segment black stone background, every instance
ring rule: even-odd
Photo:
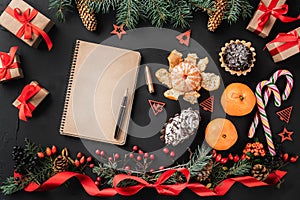
[[[50,35],[54,44],[53,50],[49,53],[44,43],[37,49],[31,48],[11,34],[5,31],[0,30],[0,51],[6,51],[12,46],[16,45],[20,47],[18,51],[21,57],[24,68],[25,78],[21,80],[8,82],[0,85],[0,179],[1,183],[7,177],[12,175],[13,165],[11,158],[11,151],[14,144],[23,145],[24,138],[28,138],[35,142],[44,146],[55,144],[59,147],[67,146],[71,152],[81,151],[87,153],[85,148],[79,139],[62,136],[58,132],[64,101],[65,86],[72,55],[72,45],[76,39],[82,39],[99,43],[109,37],[115,18],[113,13],[103,15],[99,15],[99,30],[95,33],[87,32],[82,25],[77,13],[70,14],[65,24],[55,21],[53,11],[48,11],[48,1],[26,0],[33,6],[54,20],[56,26],[51,30]],[[273,28],[271,34],[267,39],[263,39],[245,29],[250,19],[240,21],[230,27],[225,22],[216,33],[211,33],[206,29],[207,15],[197,12],[191,25],[192,37],[206,49],[216,63],[218,63],[218,53],[223,44],[231,39],[241,38],[252,42],[257,51],[257,62],[251,73],[244,77],[233,76],[221,69],[220,72],[226,86],[232,82],[242,82],[248,84],[253,90],[259,81],[269,78],[277,69],[284,68],[289,70],[293,73],[295,80],[294,88],[291,97],[283,103],[282,108],[276,108],[272,105],[267,108],[273,132],[278,134],[286,126],[288,130],[294,131],[293,142],[287,141],[283,144],[285,151],[297,154],[300,152],[299,124],[296,124],[299,113],[299,94],[300,54],[278,64],[274,64],[268,52],[263,50],[265,44],[281,32],[287,32],[300,26],[299,22],[287,24],[277,22]],[[227,200],[238,199],[251,200],[255,199],[259,200],[272,199],[276,200],[295,199],[300,189],[299,179],[300,179],[299,171],[300,163],[287,166],[288,173],[280,190],[272,187],[247,188],[237,183],[224,197],[207,197],[208,200],[222,199]],[[22,122],[18,124],[17,115],[18,111],[11,104],[25,85],[32,80],[36,80],[49,90],[51,94],[37,109],[34,113],[34,117],[26,123]],[[67,187],[61,187],[52,191],[37,193],[31,193],[19,192],[10,196],[0,196],[2,200],[17,199],[75,199],[97,199],[87,195],[77,181],[73,180]],[[123,197],[118,195],[109,199],[201,199],[189,190],[184,190],[178,197],[160,196],[152,189],[146,189],[131,197]],[[247,116],[238,118],[226,116],[237,126],[240,139],[231,151],[239,153],[247,141],[246,134],[254,112]],[[158,62],[166,65],[168,52],[159,52],[150,49],[141,51],[143,58],[142,63]],[[291,105],[295,107],[289,124],[286,124],[278,119],[275,112]],[[290,15],[295,16],[299,13],[300,1],[287,0],[290,6]],[[8,0],[0,0],[0,11],[2,12],[8,3]],[[200,133],[193,145],[197,145],[197,140],[204,140]],[[138,27],[151,26],[146,23],[140,23]],[[251,2],[255,8],[258,4],[258,0]],[[263,139],[261,126],[258,133]],[[285,83],[280,80],[281,91]],[[275,140],[279,142],[279,137],[274,134]],[[182,32],[185,30],[177,29]]]

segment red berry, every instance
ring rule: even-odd
[[[109,157],[108,160],[111,161],[114,159],[111,157]]]
[[[57,153],[57,149],[55,145],[53,145],[51,149],[52,154],[56,154]]]
[[[87,162],[91,162],[92,161],[92,157],[90,155],[87,159]]]
[[[230,153],[228,156],[229,161],[230,160],[233,160],[234,158],[232,154]]]
[[[74,165],[77,167],[81,166],[80,165],[79,159],[78,161],[77,158],[74,162]]]
[[[98,186],[99,184],[99,182],[97,181],[95,181],[95,185]]]
[[[141,155],[145,153],[141,150],[138,150],[138,153]]]
[[[84,164],[85,162],[85,156],[82,156],[80,159],[80,164]]]
[[[240,160],[244,160],[246,158],[246,154],[244,154],[242,155]]]
[[[285,153],[283,156],[283,161],[286,162],[287,162],[289,157],[288,153]]]
[[[135,151],[139,150],[138,149],[138,146],[134,145],[136,146],[133,146],[132,150]]]
[[[51,150],[48,146],[46,149],[46,154],[47,156],[51,156],[52,154]]]
[[[78,152],[76,157],[79,159],[83,156],[82,152]]]
[[[101,156],[105,156],[105,152],[102,150],[100,153]]]
[[[130,153],[129,156],[129,158],[132,158],[130,159],[134,158],[134,154],[132,153]]]
[[[294,163],[298,160],[299,156],[293,156],[295,157],[291,157],[290,160],[291,163]]]
[[[171,151],[170,154],[171,157],[174,157],[175,156],[175,152],[173,151]]]
[[[228,158],[222,158],[220,161],[221,164],[226,164],[228,160]]]
[[[39,158],[44,158],[45,156],[43,152],[38,152],[37,155]]]
[[[160,166],[159,169],[159,170],[163,170],[164,168],[164,166]]]
[[[130,170],[130,166],[125,166],[125,170]]]
[[[101,181],[101,177],[97,177],[96,181],[97,180],[99,183]]]
[[[154,160],[155,158],[154,154],[151,154],[150,157],[151,160]]]
[[[119,159],[120,156],[117,152],[115,155],[114,153],[114,158],[117,159]]]
[[[169,153],[169,149],[168,148],[164,148],[163,151],[165,154]]]
[[[222,155],[220,154],[218,154],[215,159],[216,162],[218,162],[222,159]]]
[[[217,152],[214,148],[212,154],[212,158],[216,158],[217,154]]]
[[[239,156],[238,155],[234,156],[234,158],[233,160],[236,164],[239,160]]]
[[[90,168],[94,168],[94,164],[92,162],[89,166]]]
[[[144,158],[148,158],[149,156],[148,152],[147,154],[146,152],[144,155]]]
[[[142,158],[141,156],[137,156],[137,158],[135,158],[139,161],[143,159]]]
[[[100,155],[101,151],[98,149],[94,152],[98,155]]]

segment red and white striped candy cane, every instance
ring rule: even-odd
[[[282,100],[287,100],[290,94],[293,87],[293,75],[287,70],[278,70],[272,75],[269,81],[275,84],[280,76],[285,76],[287,80],[286,87],[283,94],[282,95]],[[254,137],[255,132],[258,125],[260,121],[259,111],[256,113],[249,130],[248,137],[250,138]],[[266,106],[268,102],[271,94],[272,93],[270,88],[269,88],[265,90],[264,97],[264,101],[266,104]]]
[[[275,150],[274,144],[272,138],[272,133],[268,119],[266,111],[266,105],[267,105],[263,98],[263,90],[266,86],[266,89],[268,89],[274,94],[275,100],[275,104],[278,108],[281,104],[281,98],[280,93],[277,87],[273,82],[269,81],[263,81],[259,83],[256,88],[255,94],[257,101],[257,105],[259,113],[260,119],[261,119],[268,146],[269,151],[273,156],[276,155]]]

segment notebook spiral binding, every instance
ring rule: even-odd
[[[71,94],[72,86],[71,88],[74,78],[75,68],[77,60],[78,52],[80,44],[80,40],[77,40],[73,45],[72,51],[73,53],[73,59],[72,59],[70,68],[69,73],[67,77],[67,81],[65,93],[65,100],[62,117],[61,119],[60,132],[61,133],[63,133],[64,126],[66,118],[68,105],[69,103],[69,99]]]

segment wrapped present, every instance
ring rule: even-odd
[[[278,62],[286,59],[300,52],[300,27],[298,27],[298,28],[287,33],[282,33],[278,34],[276,38],[267,44],[266,46],[274,61],[274,62]]]
[[[2,26],[22,40],[29,45],[35,48],[37,48],[43,38],[47,44],[49,51],[52,47],[52,43],[47,33],[53,27],[54,23],[48,18],[39,12],[31,6],[25,2],[21,0],[12,0],[0,17],[0,25]]]
[[[286,23],[295,21],[300,19],[300,14],[298,17],[294,18],[286,16],[284,16],[288,11],[288,5],[285,4],[286,0],[261,0],[258,7],[257,11],[255,12],[253,17],[249,23],[247,27],[247,30],[249,30],[255,33],[264,38],[268,36],[271,30],[277,19],[281,21]]]
[[[11,48],[9,53],[1,52],[0,53],[0,83],[3,82],[10,80],[16,79],[23,78],[23,73],[21,68],[20,67],[20,60],[18,55],[16,55],[16,52],[18,48],[17,46]]]
[[[24,120],[22,121],[27,121],[27,117],[32,117],[32,113],[36,108],[45,98],[49,93],[46,89],[42,88],[36,81],[32,81],[30,84],[25,86],[20,95],[13,103],[14,106],[19,109],[19,119]]]

